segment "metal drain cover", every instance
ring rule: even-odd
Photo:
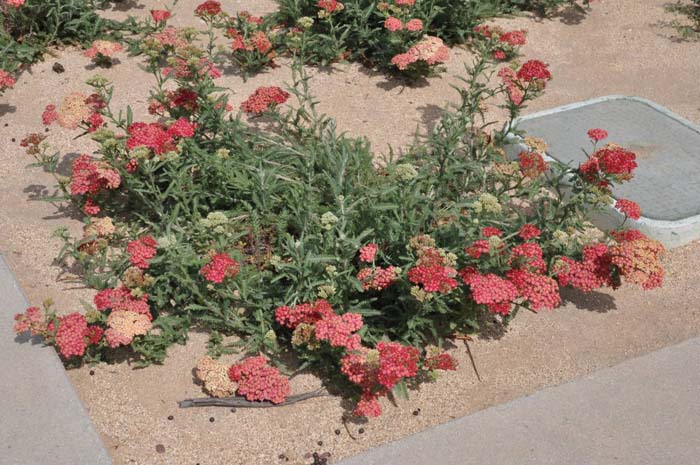
[[[637,222],[628,222],[629,226],[639,229],[670,247],[678,246],[700,238],[700,129],[685,119],[650,101],[634,97],[608,96],[532,114],[516,119],[516,127],[529,135],[544,139],[550,145],[547,155],[562,162],[575,166],[587,160],[582,148],[591,153],[592,147],[586,132],[593,127],[607,130],[610,136],[604,141],[618,144],[636,153],[639,165],[633,180],[615,188],[613,192],[614,197],[633,200],[641,206],[643,217]],[[611,207],[607,213],[592,219],[602,228],[615,228],[623,217]],[[511,149],[510,154],[518,154]]]

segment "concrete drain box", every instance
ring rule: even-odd
[[[642,210],[642,218],[636,221],[628,220],[627,224],[662,242],[666,247],[678,247],[700,238],[700,129],[687,120],[652,102],[641,98],[621,96],[608,96],[552,109],[521,117],[516,122],[516,128],[528,135],[544,139],[549,146],[547,156],[576,167],[587,159],[582,149],[589,153],[593,150],[586,132],[593,127],[608,130],[609,137],[604,141],[618,144],[636,153],[638,164],[634,179],[613,189],[614,198],[625,198],[637,202]],[[603,229],[614,229],[622,223],[623,216],[611,206],[606,211],[596,214],[592,221]],[[516,136],[506,152],[513,158],[524,148]]]

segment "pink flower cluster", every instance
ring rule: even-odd
[[[103,57],[110,58],[115,54],[122,51],[123,49],[122,45],[116,42],[109,41],[103,40],[96,40],[92,43],[91,47],[84,52],[84,56],[91,58]]]
[[[4,1],[6,4],[15,8],[19,8],[19,7],[23,6],[26,0],[4,0]]]
[[[333,347],[343,347],[349,350],[358,350],[361,346],[361,339],[359,334],[353,334],[357,331],[361,329],[363,325],[362,316],[355,313],[346,313],[342,315],[334,315],[326,317],[316,322],[315,327],[314,334],[317,340],[322,341],[326,341]]]
[[[374,243],[369,243],[359,249],[359,255],[360,261],[368,263],[372,263],[375,259],[376,253],[378,250],[378,246]]]
[[[361,338],[356,332],[362,328],[363,324],[361,315],[354,313],[346,313],[338,316],[326,300],[318,300],[314,302],[299,304],[294,307],[282,306],[277,308],[275,312],[276,321],[283,326],[295,330],[300,324],[313,325],[313,335],[317,341],[326,341],[333,347],[342,347],[348,350],[358,350],[361,345]]]
[[[187,78],[191,78],[195,76],[200,77],[208,76],[214,79],[220,78],[222,75],[221,71],[207,58],[200,58],[196,64],[192,65],[188,61],[175,56],[172,66],[162,68],[162,72],[164,76],[173,76],[180,79]]]
[[[12,88],[16,82],[15,78],[9,73],[2,69],[0,69],[0,92],[8,88]]]
[[[384,27],[391,32],[394,32],[405,29],[411,32],[417,32],[423,30],[423,23],[421,19],[415,18],[411,19],[404,24],[401,20],[393,16],[389,16],[384,23]]]
[[[537,238],[542,234],[541,230],[534,225],[529,223],[523,225],[518,232],[518,236],[522,239],[526,241]]]
[[[153,237],[147,235],[135,240],[131,241],[127,244],[127,252],[129,255],[129,261],[134,266],[141,269],[148,269],[150,265],[150,261],[157,253],[156,249],[157,243]]]
[[[23,314],[16,314],[14,318],[15,322],[14,331],[19,334],[29,331],[32,336],[41,335],[46,331],[47,327],[43,313],[38,307],[28,307]]]
[[[133,296],[128,288],[122,286],[115,288],[108,288],[98,292],[95,296],[93,300],[95,306],[98,311],[105,311],[110,310],[113,312],[123,311],[146,315],[151,319],[152,318],[148,303],[148,295],[144,294],[137,298]]]
[[[240,263],[232,258],[228,253],[217,253],[211,257],[209,262],[202,266],[199,273],[208,281],[219,284],[223,282],[226,277],[234,277],[240,272]]]
[[[269,109],[286,102],[290,95],[279,87],[272,86],[270,87],[260,87],[241,104],[241,108],[245,113],[256,114],[261,114]]]
[[[465,283],[470,286],[472,294],[472,299],[478,304],[486,305],[491,312],[506,315],[510,313],[511,306],[511,302],[517,298],[518,294],[516,286],[512,283],[492,273],[483,275],[473,270],[464,269],[460,273]]]
[[[423,61],[430,66],[446,62],[449,58],[449,50],[440,38],[426,35],[423,39],[413,46],[405,53],[396,55],[391,59],[391,63],[395,65],[400,70],[406,70],[410,65],[419,61]]]
[[[89,333],[87,322],[84,316],[79,313],[72,313],[64,317],[60,317],[55,337],[55,340],[60,352],[65,358],[69,358],[73,356],[80,356],[84,355],[87,345],[86,338]]]
[[[126,142],[127,149],[131,150],[137,147],[146,147],[152,150],[157,155],[176,150],[176,139],[193,137],[196,125],[185,118],[181,118],[167,127],[159,123],[144,123],[142,122],[132,123],[127,129],[129,136]]]
[[[229,369],[229,378],[233,381],[238,383],[238,394],[244,396],[250,401],[269,401],[276,404],[283,403],[291,391],[289,381],[286,377],[282,376],[277,368],[271,367],[267,364],[267,360],[261,356],[247,358],[239,363],[232,365]]]

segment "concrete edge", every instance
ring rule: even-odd
[[[0,360],[0,365],[3,375],[0,379],[0,410],[3,414],[3,419],[0,423],[0,463],[11,465],[113,465],[111,458],[91,420],[87,410],[70,380],[58,355],[52,347],[46,347],[27,336],[16,337],[13,330],[14,314],[23,312],[30,304],[5,258],[0,253],[0,346],[5,354]]]

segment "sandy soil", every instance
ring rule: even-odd
[[[365,424],[350,424],[351,437],[339,421],[343,412],[340,398],[326,397],[284,408],[229,411],[215,408],[178,410],[176,400],[202,395],[192,380],[191,368],[204,350],[206,336],[195,333],[187,346],[174,347],[165,365],[136,370],[126,365],[105,365],[68,371],[117,464],[245,464],[310,463],[307,453],[329,452],[333,461],[440,423],[700,334],[697,304],[700,243],[670,252],[666,259],[667,283],[663,289],[644,293],[631,288],[583,295],[568,291],[568,303],[556,311],[539,314],[521,313],[506,334],[470,343],[482,379],[479,383],[462,346],[453,350],[462,367],[412,395],[396,407],[386,403],[384,416]],[[696,84],[700,69],[700,43],[677,42],[657,22],[670,19],[663,9],[664,0],[610,0],[597,3],[585,19],[572,14],[544,21],[524,17],[498,21],[510,27],[529,29],[529,44],[524,48],[525,56],[549,61],[554,77],[545,96],[530,106],[535,110],[609,94],[628,94],[649,98],[696,122],[700,119],[700,88]],[[25,168],[28,160],[17,144],[26,132],[41,130],[40,115],[45,105],[72,91],[87,89],[83,82],[95,72],[78,51],[67,50],[24,73],[15,89],[0,98],[0,251],[9,260],[32,304],[51,296],[64,311],[79,310],[81,299],[89,301],[93,293],[59,277],[59,270],[52,262],[60,244],[51,234],[59,226],[79,232],[80,222],[70,214],[33,199],[53,186],[51,177],[36,169]],[[444,104],[456,96],[450,86],[470,54],[455,49],[446,74],[421,87],[406,87],[356,65],[338,65],[330,72],[314,72],[312,86],[322,109],[336,118],[341,129],[368,137],[378,150],[407,143],[417,126],[434,122]],[[99,72],[116,83],[115,108],[131,103],[137,116],[143,115],[150,78],[138,69],[139,60],[122,56],[120,65]],[[233,103],[238,104],[258,86],[289,82],[290,70],[284,66],[244,82],[239,76],[227,75],[220,82],[234,92]],[[51,129],[48,140],[62,153],[75,154],[95,149],[90,141]],[[106,14],[117,17],[129,14],[143,15],[161,2],[141,0],[144,8],[127,1]],[[228,12],[241,8],[260,14],[274,7],[272,1],[224,1]],[[173,25],[197,24],[191,12],[199,1],[180,0]],[[301,376],[293,380],[294,391],[301,392],[320,384],[312,376]],[[58,75],[50,70],[56,60],[65,66],[66,72]]]

